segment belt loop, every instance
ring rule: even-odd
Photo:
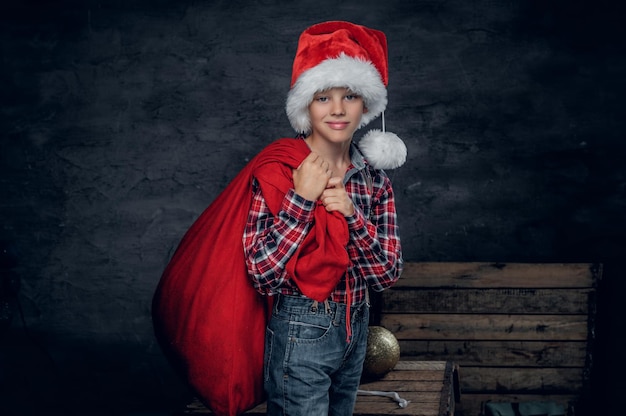
[[[282,298],[282,296],[279,292],[275,297],[273,308],[274,312],[278,313],[278,312],[280,309],[280,305]]]
[[[331,313],[331,309],[330,304],[328,300],[325,300],[324,303],[325,306],[325,310],[326,314],[330,314]]]

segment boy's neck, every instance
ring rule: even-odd
[[[334,143],[322,140],[316,140],[312,134],[304,139],[310,149],[324,158],[330,163],[338,166],[342,164],[350,164],[350,150],[351,140],[346,142]]]

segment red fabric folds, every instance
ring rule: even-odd
[[[263,361],[265,328],[271,306],[268,298],[260,295],[253,287],[246,268],[242,238],[252,196],[251,182],[254,175],[259,180],[264,195],[272,212],[277,213],[287,190],[293,186],[291,171],[299,165],[309,152],[305,142],[297,139],[280,139],[264,149],[239,173],[227,187],[193,224],[184,236],[161,278],[153,298],[152,310],[155,333],[160,344],[176,369],[180,371],[200,400],[218,416],[232,416],[245,412],[264,400],[263,383]],[[340,214],[326,212],[322,205],[316,208],[314,225],[295,255],[288,264],[288,273],[305,295],[320,301],[325,300],[347,270],[348,258],[345,248],[348,240],[347,224]]]
[[[348,228],[345,218],[338,212],[328,213],[322,204],[318,201],[315,208],[313,225],[306,237],[287,264],[287,275],[294,280],[301,292],[308,297],[321,302],[327,299],[341,278],[345,275],[349,262],[346,248],[349,238]],[[310,151],[304,140],[292,140],[291,144],[295,146],[289,151],[292,160],[282,159],[288,163],[278,165],[274,163],[263,164],[254,170],[254,175],[260,183],[263,195],[270,210],[276,216],[280,209],[285,195],[289,189],[293,187],[292,169],[297,167]]]

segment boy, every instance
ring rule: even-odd
[[[263,164],[252,172],[252,203],[243,236],[243,244],[248,272],[257,291],[275,300],[265,339],[264,379],[268,415],[352,415],[366,350],[369,317],[368,290],[382,291],[396,282],[403,268],[393,191],[390,180],[382,168],[396,168],[404,162],[406,155],[404,144],[394,134],[372,131],[363,138],[357,148],[352,139],[356,130],[381,114],[386,107],[387,61],[386,37],[381,32],[347,22],[326,22],[308,28],[301,35],[293,67],[292,86],[287,99],[286,109],[290,122],[299,135],[297,139],[283,139],[267,147],[276,160]]]

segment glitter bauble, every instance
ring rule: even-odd
[[[399,344],[393,333],[381,326],[370,326],[369,331],[366,356],[363,367],[363,375],[368,378],[378,378],[383,376],[393,369],[396,365],[400,357],[400,349]]]

